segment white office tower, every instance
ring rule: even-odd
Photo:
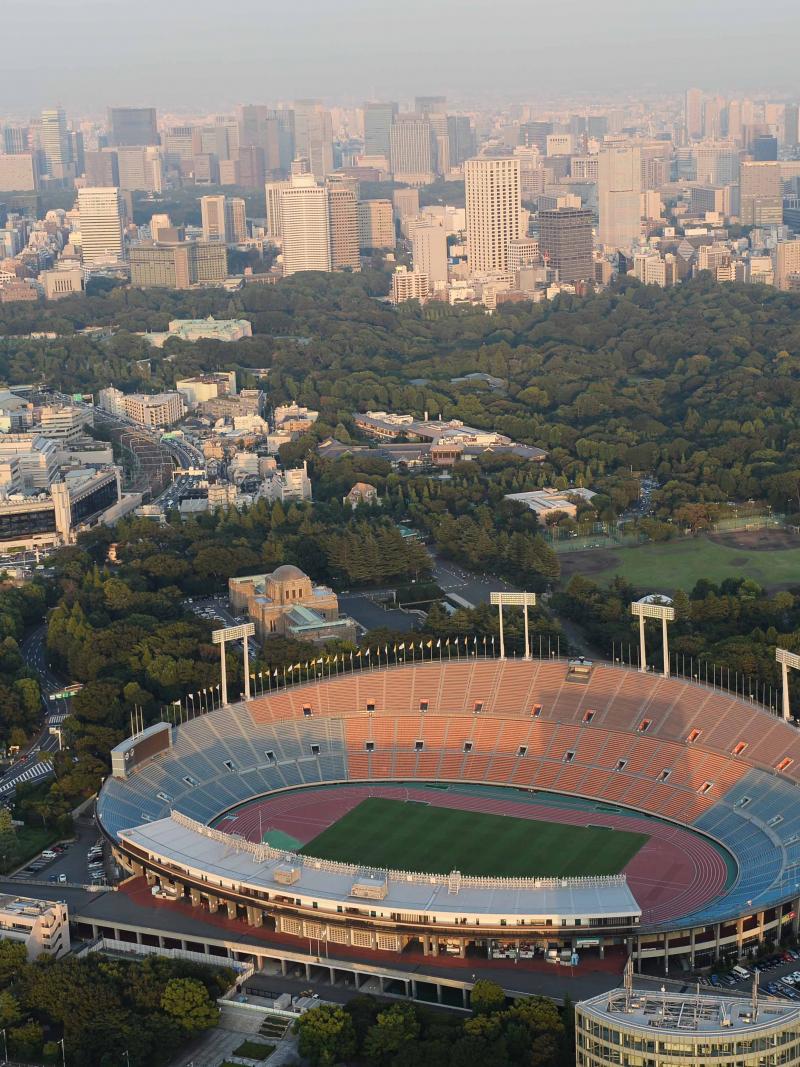
[[[78,190],[78,205],[80,224],[82,255],[84,265],[92,265],[106,262],[117,261],[123,257],[123,203],[118,187],[86,187]]]
[[[226,243],[231,244],[240,244],[247,240],[246,201],[241,198],[235,197],[225,199],[225,227]]]
[[[295,101],[294,110],[295,155],[309,159],[311,173],[320,181],[333,171],[333,148],[332,125],[330,113],[316,100]]]
[[[444,227],[437,225],[417,225],[413,232],[413,259],[414,271],[426,275],[431,290],[436,291],[446,288],[448,279],[447,239]]]
[[[329,223],[328,192],[325,187],[317,185],[312,175],[294,175],[280,193],[280,221],[281,225],[284,275],[290,275],[300,271],[313,270],[330,272],[332,268]]]
[[[599,217],[598,237],[601,245],[617,250],[630,250],[641,236],[641,153],[638,147],[610,147],[602,150],[599,157],[598,201]]]
[[[472,274],[491,274],[509,271],[509,244],[521,238],[521,188],[520,161],[516,158],[480,158],[468,160],[464,163],[466,192],[466,220],[469,268]]]

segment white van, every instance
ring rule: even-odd
[[[734,976],[740,980],[745,980],[751,978],[751,972],[740,966],[736,965],[731,969]]]
[[[47,860],[51,860],[57,858],[57,854],[54,850],[46,849],[41,854],[42,858]]]

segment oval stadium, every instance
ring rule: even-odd
[[[518,968],[538,959],[628,959],[643,972],[706,966],[796,930],[800,884],[800,739],[793,726],[756,704],[707,685],[602,663],[474,658],[421,662],[327,676],[219,708],[177,726],[157,723],[119,745],[96,807],[98,820],[124,870],[170,898],[262,928],[308,949],[312,939],[346,951],[492,960]]]

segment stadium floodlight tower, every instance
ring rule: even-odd
[[[536,594],[531,592],[511,592],[499,591],[490,593],[490,603],[499,607],[499,630],[500,658],[505,659],[504,631],[503,618],[503,606],[521,606],[524,610],[524,642],[525,648],[524,659],[530,659],[528,608],[536,605]]]
[[[776,661],[781,664],[782,678],[782,712],[784,720],[790,721],[791,717],[789,695],[789,667],[800,669],[800,655],[791,652],[780,648],[776,648]]]
[[[670,677],[670,672],[667,623],[675,620],[675,611],[670,598],[656,594],[651,594],[631,604],[631,614],[639,619],[640,645],[640,671],[647,671],[645,637],[645,619],[660,619],[662,623],[663,657],[663,677]]]
[[[249,651],[248,640],[255,632],[254,623],[246,623],[241,625],[219,629],[212,632],[212,643],[221,645],[221,695],[223,705],[228,706],[227,679],[225,652],[226,641],[243,639],[244,659],[244,690],[245,699],[250,699]]]

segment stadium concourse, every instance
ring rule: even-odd
[[[565,661],[476,658],[411,664],[324,677],[202,715],[179,726],[158,723],[117,747],[96,811],[123,867],[170,897],[301,944],[323,939],[331,952],[419,953],[435,967],[437,957],[513,959],[523,967],[543,960],[632,955],[640,969],[700,966],[797,932],[800,856],[800,739],[794,727],[760,706],[713,687],[602,663],[577,672]],[[370,818],[393,803],[398,841]],[[400,832],[410,817],[432,842]],[[555,831],[564,848],[538,848]],[[504,837],[512,846],[490,848],[480,843]],[[407,864],[410,856],[432,856],[423,867]],[[439,822],[462,829],[451,835],[440,832]]]

